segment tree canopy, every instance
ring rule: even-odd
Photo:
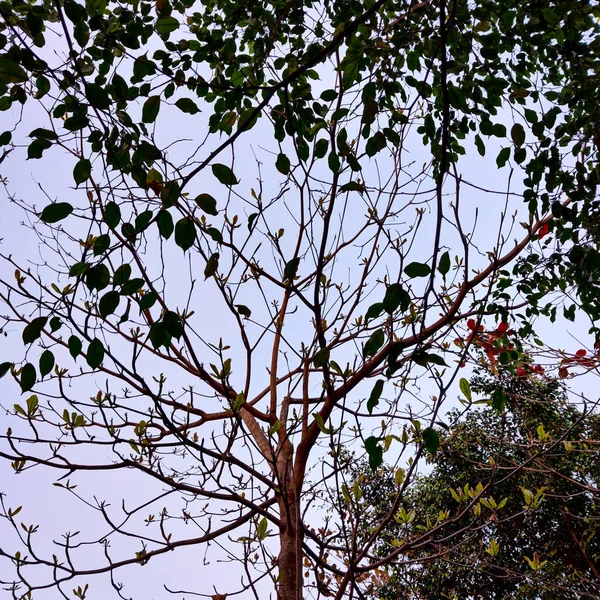
[[[358,598],[382,583],[390,566],[421,551],[440,524],[389,547],[384,542],[398,510],[421,489],[418,475],[427,457],[442,460],[446,408],[466,389],[460,369],[482,360],[509,379],[536,370],[566,381],[596,370],[600,309],[598,229],[600,10],[596,1],[315,0],[248,2],[217,0],[6,0],[0,3],[0,87],[2,180],[11,217],[4,225],[0,273],[1,328],[8,341],[0,358],[6,428],[0,434],[0,456],[13,472],[0,489],[2,585],[16,598],[106,597],[108,584],[121,599],[140,595],[130,567],[202,554],[205,561],[230,561],[227,580],[207,570],[200,582],[175,571],[161,585],[175,597],[245,595],[290,600],[313,597]],[[12,504],[14,481],[26,482],[39,495],[60,492],[86,510],[85,529],[74,533],[68,515],[57,515],[64,533],[50,543],[43,533],[52,516]],[[395,488],[388,512],[371,522],[360,483],[353,482],[349,451],[365,457],[372,471],[392,463]],[[506,420],[507,395],[499,385],[492,394],[491,428]],[[557,339],[547,325],[576,320],[581,340]],[[595,406],[582,394],[579,411],[591,420]]]

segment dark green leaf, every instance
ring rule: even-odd
[[[46,223],[52,224],[64,219],[72,213],[74,207],[70,204],[65,202],[57,202],[49,205],[44,208],[40,216],[41,220]]]
[[[240,304],[236,305],[236,307],[239,314],[245,318],[249,319],[251,315],[251,311],[247,306]]]
[[[29,137],[36,138],[41,138],[49,140],[54,140],[58,139],[58,135],[54,131],[43,128],[37,128],[29,134]]]
[[[39,361],[39,368],[40,374],[42,378],[51,372],[54,366],[55,362],[55,358],[53,354],[50,350],[46,349],[41,355]]]
[[[168,39],[169,35],[173,32],[179,28],[179,21],[175,17],[169,16],[161,16],[156,22],[155,28],[157,33],[164,39]]]
[[[219,263],[219,253],[213,253],[208,260],[204,272],[205,279],[206,279],[214,275],[218,269]]]
[[[83,159],[78,161],[74,168],[73,172],[73,176],[76,186],[86,181],[90,177],[91,173],[91,162],[87,159]]]
[[[156,119],[158,115],[160,108],[160,96],[155,95],[148,98],[145,102],[143,106],[142,113],[142,121],[145,123],[153,123]]]
[[[161,321],[153,323],[151,327],[149,334],[149,338],[154,348],[158,348],[165,344],[167,337],[167,333],[165,324]]]
[[[169,239],[172,234],[174,230],[174,225],[172,217],[170,213],[166,210],[161,210],[158,214],[156,220],[160,235],[165,239]]]
[[[299,267],[300,259],[297,257],[287,262],[284,268],[283,279],[285,281],[293,282],[296,277],[298,268]]]
[[[422,436],[424,445],[427,451],[432,455],[436,453],[438,449],[440,444],[439,440],[439,436],[436,430],[430,427],[428,427],[422,431]]]
[[[231,169],[227,166],[222,164],[217,163],[217,164],[212,165],[212,171],[214,175],[219,181],[221,183],[228,186],[232,186],[238,183],[238,181],[235,175]]]
[[[119,223],[121,218],[121,212],[119,207],[116,203],[111,201],[105,206],[103,215],[104,221],[109,228],[115,229]]]
[[[24,329],[22,335],[23,342],[26,344],[29,344],[37,340],[41,335],[43,329],[47,322],[48,318],[46,317],[37,317],[30,322]]]
[[[194,115],[201,111],[192,99],[186,98],[181,98],[174,103],[182,112]]]
[[[19,83],[23,83],[27,81],[28,77],[25,71],[16,63],[4,57],[0,57],[0,84],[5,85]]]
[[[440,273],[444,276],[449,272],[451,264],[449,253],[447,250],[440,258],[438,266]]]
[[[328,165],[330,169],[334,174],[339,172],[341,164],[340,159],[338,155],[335,151],[330,152],[330,153],[328,157]]]
[[[378,131],[367,142],[365,150],[367,155],[370,157],[372,157],[377,153],[386,147],[387,141],[385,136],[382,132]]]
[[[118,286],[122,285],[128,281],[131,275],[132,269],[129,263],[125,263],[118,268],[115,272],[113,278],[113,285]]]
[[[365,449],[369,457],[369,464],[370,468],[374,471],[383,463],[383,450],[379,444],[379,439],[373,436],[371,436],[365,440]]]
[[[289,159],[284,153],[279,153],[275,165],[278,171],[283,174],[286,175],[289,173],[291,164]]]
[[[511,137],[516,146],[522,146],[525,141],[526,136],[525,135],[525,131],[523,127],[520,123],[515,123],[511,129]]]
[[[143,287],[145,281],[141,278],[135,278],[127,281],[122,287],[119,294],[126,296],[139,292]]]
[[[163,207],[167,208],[172,206],[178,201],[181,196],[181,191],[180,186],[177,182],[173,181],[168,181],[165,185],[161,192],[160,196],[163,204]]]
[[[503,411],[507,400],[507,396],[505,392],[502,388],[497,388],[492,395],[492,406],[498,411]]]
[[[153,292],[148,292],[143,295],[138,302],[140,310],[145,310],[151,308],[155,304],[158,299],[157,293]]]
[[[12,140],[12,132],[8,131],[4,131],[0,136],[0,146],[9,145]]]
[[[363,350],[363,357],[366,358],[370,356],[374,356],[379,350],[383,346],[385,338],[383,329],[378,329],[371,335],[369,339],[365,344]]]
[[[103,264],[98,264],[88,270],[86,277],[86,285],[91,292],[95,289],[99,291],[108,286],[110,282],[110,274],[108,268]]]
[[[21,375],[20,386],[23,393],[32,389],[35,384],[37,376],[35,368],[32,364],[28,363],[22,368]]]
[[[197,235],[195,223],[191,218],[185,217],[178,221],[175,226],[175,242],[184,252],[191,248],[195,242]]]
[[[70,335],[68,342],[68,346],[71,356],[75,359],[81,354],[82,348],[82,343],[80,339],[74,335]]]
[[[167,332],[174,338],[178,339],[182,336],[183,332],[183,325],[179,316],[175,312],[171,311],[167,311],[164,315],[163,320]]]
[[[37,159],[41,158],[44,151],[52,146],[52,142],[48,140],[42,138],[38,138],[31,143],[28,147],[28,159]]]
[[[107,251],[110,246],[111,240],[109,234],[102,234],[96,239],[94,243],[93,250],[94,256],[98,256],[102,254]]]
[[[511,149],[508,147],[504,147],[506,148],[502,148],[497,157],[496,162],[498,167],[500,168],[504,167],[510,157]]]
[[[146,210],[141,213],[136,217],[135,222],[135,229],[136,233],[140,233],[144,231],[148,226],[152,220],[153,216],[153,212],[150,210]]]
[[[221,232],[217,229],[212,227],[208,227],[210,228],[207,228],[207,232],[211,237],[214,241],[220,244],[223,242],[223,238]]]
[[[106,109],[110,107],[111,102],[106,87],[96,84],[88,84],[86,87],[86,97],[90,104],[96,108],[102,109]]]
[[[432,269],[426,264],[416,262],[412,262],[404,269],[404,273],[410,278],[423,277],[430,275]]]
[[[201,209],[206,213],[210,215],[216,216],[218,215],[218,211],[216,207],[217,203],[215,198],[209,194],[203,193],[196,197],[195,201]]]
[[[384,310],[390,315],[400,307],[401,311],[405,311],[410,305],[410,296],[399,283],[395,283],[388,286],[382,305]]]
[[[0,364],[0,379],[6,375],[9,371],[13,365],[13,363],[11,362],[4,362]]]
[[[62,322],[60,318],[55,316],[51,318],[49,324],[50,324],[51,332],[53,333],[57,331],[61,328],[62,324]]]
[[[380,379],[375,384],[372,390],[369,398],[367,403],[367,407],[369,414],[372,414],[373,409],[377,407],[383,390],[384,385],[384,381]]]
[[[89,264],[82,262],[78,262],[71,266],[69,272],[69,277],[77,277],[85,273],[89,268]]]
[[[116,311],[120,301],[120,295],[118,291],[112,290],[103,295],[99,302],[98,306],[101,317],[105,318]]]
[[[375,303],[369,307],[365,316],[365,319],[368,323],[368,321],[379,316],[383,310],[383,303]]]
[[[328,347],[323,347],[318,350],[314,356],[313,359],[314,366],[317,368],[326,367],[329,362],[330,355],[330,351]]]
[[[97,338],[94,338],[89,344],[87,352],[86,361],[90,368],[95,369],[99,367],[102,363],[104,359],[105,351],[103,343]]]

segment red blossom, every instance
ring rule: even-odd
[[[542,238],[549,233],[549,227],[548,223],[545,223],[539,228],[538,233],[538,238],[540,239]]]

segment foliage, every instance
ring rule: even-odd
[[[423,459],[443,450],[445,435],[438,419],[462,367],[481,348],[493,368],[516,374],[525,368],[531,343],[552,352],[553,341],[536,338],[538,323],[582,315],[591,320],[590,335],[598,337],[598,86],[600,43],[598,2],[490,0],[479,2],[352,0],[233,2],[222,0],[6,0],[0,3],[0,109],[6,114],[1,164],[31,168],[39,188],[10,171],[1,178],[8,197],[23,210],[26,230],[20,240],[9,228],[0,275],[4,333],[10,338],[0,364],[9,399],[20,391],[25,399],[3,401],[9,428],[0,435],[0,455],[19,477],[53,472],[57,490],[80,501],[110,532],[67,534],[50,549],[40,539],[44,527],[25,523],[3,495],[1,558],[14,573],[3,584],[16,598],[74,591],[80,599],[95,592],[92,574],[112,585],[117,596],[131,597],[114,572],[190,548],[216,549],[239,570],[227,581],[212,582],[217,596],[239,592],[265,597],[268,587],[282,600],[314,596],[355,597],[378,582],[403,549],[396,547],[371,560],[396,512],[367,528],[360,486],[348,485],[344,451],[357,448],[374,470],[395,455],[396,508],[400,508]],[[562,377],[597,367],[596,355],[562,352]],[[129,490],[105,483],[120,473],[136,480]],[[324,504],[338,512],[323,522],[312,509]],[[188,593],[176,577],[164,587],[180,596]],[[492,402],[501,410],[508,400],[498,391]]]
[[[402,542],[403,551],[383,584],[373,594],[379,598],[476,598],[555,599],[596,598],[600,589],[600,555],[598,511],[600,504],[600,473],[598,457],[600,422],[597,412],[590,417],[566,401],[564,386],[556,380],[532,374],[518,376],[502,371],[494,376],[481,368],[471,383],[471,390],[486,399],[502,388],[507,398],[506,411],[497,411],[487,399],[487,406],[470,411],[454,409],[448,416],[452,426],[442,435],[440,451],[430,458],[431,472],[417,478],[403,499],[399,510],[383,536],[374,555],[385,555],[390,547]],[[353,470],[367,504],[372,507],[369,517],[375,523],[389,512],[396,500],[396,484],[393,471],[384,468],[373,475],[363,463]]]

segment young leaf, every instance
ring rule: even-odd
[[[471,390],[470,383],[466,378],[461,378],[459,382],[459,386],[461,391],[465,397],[469,402],[472,400],[472,394]]]

